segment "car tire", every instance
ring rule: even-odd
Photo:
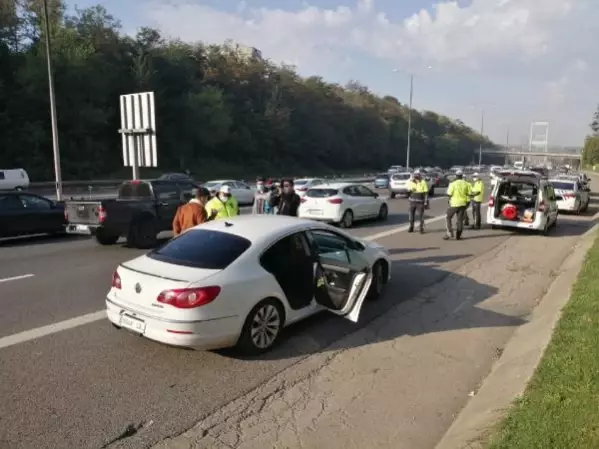
[[[383,261],[379,260],[374,265],[372,271],[372,275],[373,277],[371,285],[367,294],[367,300],[375,300],[380,299],[384,291],[386,285],[385,266]]]
[[[393,199],[395,199],[396,195],[394,192],[391,192],[390,194],[390,198]]]
[[[157,245],[157,232],[155,224],[152,219],[143,219],[143,218],[134,222],[131,226],[128,239],[127,239],[130,246],[140,249],[150,249]]]
[[[386,204],[382,204],[379,211],[378,219],[381,221],[386,221],[388,217],[388,207]]]
[[[285,320],[283,307],[279,301],[271,298],[262,301],[253,308],[248,315],[244,323],[237,345],[237,350],[243,354],[253,356],[262,354],[270,350],[277,343],[284,325]]]
[[[344,212],[344,213],[339,224],[340,224],[340,227],[347,229],[351,228],[353,226],[354,216],[352,211],[348,209]]]
[[[110,235],[106,233],[106,231],[101,228],[100,228],[96,230],[95,238],[98,244],[105,246],[116,244],[119,238],[119,236]]]

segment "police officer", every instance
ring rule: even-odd
[[[473,173],[472,193],[473,197],[471,202],[472,206],[473,224],[471,229],[481,229],[481,210],[482,204],[484,197],[484,182],[480,179],[480,175],[477,173]]]
[[[419,229],[421,234],[424,233],[424,212],[426,205],[428,202],[428,193],[429,189],[426,180],[423,179],[419,170],[416,170],[407,184],[409,204],[409,227],[408,232],[414,232],[414,224],[416,212],[419,214]]]
[[[456,173],[456,179],[449,184],[447,191],[447,195],[449,198],[449,206],[446,215],[446,235],[444,236],[444,240],[448,240],[454,236],[452,225],[452,220],[455,214],[456,218],[456,240],[460,240],[462,235],[463,227],[464,215],[468,207],[472,193],[472,188],[471,184],[464,180],[462,171],[458,170]]]

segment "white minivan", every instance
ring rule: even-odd
[[[27,173],[24,169],[0,169],[0,191],[15,190],[20,191],[24,190],[28,188],[30,183],[29,177]]]

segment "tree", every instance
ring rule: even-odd
[[[599,104],[596,111],[594,112],[592,121],[590,125],[591,128],[595,136],[599,135]]]
[[[142,27],[134,38],[122,34],[120,22],[101,6],[77,10],[73,16],[66,16],[63,0],[49,0],[60,145],[65,180],[124,175],[118,129],[120,124],[118,95],[143,91],[155,91],[160,171],[187,169],[207,177],[233,176],[322,174],[338,172],[379,170],[406,160],[408,107],[391,96],[380,97],[359,82],[351,81],[345,86],[329,83],[319,77],[301,78],[292,66],[277,66],[268,61],[241,57],[232,42],[219,46],[164,39],[157,30]],[[7,8],[12,2],[0,2],[0,144],[4,166],[25,168],[33,180],[52,179],[52,149],[45,54],[40,0],[17,0],[17,8]],[[448,165],[469,163],[481,142],[486,146],[494,146],[491,142],[462,123],[429,111],[420,112],[412,110],[411,160],[414,165]],[[144,175],[156,173],[149,168]]]

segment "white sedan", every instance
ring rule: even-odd
[[[346,229],[352,227],[354,221],[378,218],[385,221],[388,216],[388,206],[385,200],[379,197],[378,193],[374,192],[364,185],[352,183],[331,183],[310,189],[301,199],[301,203],[298,213],[298,217],[338,224]]]
[[[203,186],[215,194],[221,187],[226,185],[230,187],[233,197],[235,197],[240,205],[250,205],[254,203],[255,190],[249,185],[241,181],[231,180],[215,180],[206,182]]]
[[[301,197],[305,195],[308,190],[312,188],[326,183],[324,180],[319,178],[303,178],[301,179],[296,179],[294,182],[294,189],[297,194]]]
[[[391,263],[387,250],[376,243],[360,240],[326,224],[284,216],[247,215],[235,217],[229,221],[219,220],[200,225],[187,231],[147,254],[121,264],[113,274],[112,286],[106,297],[107,316],[114,326],[169,345],[199,349],[212,349],[233,346],[248,354],[260,354],[272,348],[284,327],[321,311],[328,310],[353,322],[357,322],[365,298],[377,299],[390,279]]]

